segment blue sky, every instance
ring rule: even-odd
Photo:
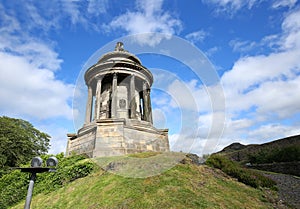
[[[125,48],[132,52],[152,52],[137,54],[143,64],[153,72],[155,79],[152,91],[153,114],[156,128],[170,128],[169,138],[172,150],[179,151],[189,151],[200,154],[219,150],[233,142],[238,141],[245,144],[260,143],[300,133],[300,40],[300,3],[296,0],[239,0],[165,1],[161,0],[117,1],[99,0],[81,1],[77,0],[35,1],[1,1],[0,2],[0,110],[1,115],[26,119],[38,128],[52,136],[50,153],[64,152],[67,142],[66,133],[76,132],[80,122],[80,115],[85,111],[81,104],[73,107],[74,92],[82,97],[75,97],[75,101],[84,103],[85,91],[81,73],[106,50],[113,50],[116,40],[123,40]],[[181,53],[187,55],[192,59],[186,60],[175,56],[181,48],[174,48],[177,42],[192,49]],[[198,57],[203,59],[211,71],[202,70]],[[205,81],[206,74],[213,77],[218,83],[210,83]],[[129,43],[130,38],[135,40],[135,46]],[[168,43],[169,48],[162,48],[163,43]],[[75,127],[73,121],[75,115]]]

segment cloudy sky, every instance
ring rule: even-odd
[[[74,97],[82,87],[82,74],[86,68],[92,64],[93,56],[99,58],[102,47],[121,39],[130,50],[128,35],[135,41],[136,46],[147,48],[149,53],[137,54],[143,64],[153,72],[155,80],[152,91],[153,114],[156,128],[169,128],[169,137],[172,150],[179,151],[189,151],[200,154],[219,150],[233,142],[240,142],[244,144],[261,143],[300,133],[300,3],[295,0],[225,0],[179,1],[147,0],[127,1],[89,0],[21,1],[0,1],[0,114],[28,120],[37,128],[52,136],[50,153],[64,152],[67,143],[66,134],[76,132],[80,123],[80,115],[85,112],[84,107],[73,105]],[[177,55],[178,50],[189,56],[190,61]],[[206,81],[206,73],[214,77],[214,82]],[[170,43],[169,48],[160,49],[164,42]],[[191,48],[183,48],[186,43]]]

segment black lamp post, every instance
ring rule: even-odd
[[[53,167],[57,166],[58,162],[57,158],[53,157],[48,158],[46,162],[46,166],[48,167],[41,167],[43,163],[43,160],[39,157],[34,157],[31,162],[31,167],[23,168],[15,168],[21,170],[21,172],[26,172],[30,173],[30,178],[27,195],[25,204],[24,209],[30,209],[30,207],[32,196],[34,186],[34,182],[36,178],[36,174],[38,173],[49,172],[54,172],[57,170]]]

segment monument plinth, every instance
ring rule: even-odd
[[[68,134],[67,156],[74,152],[78,154],[86,154],[91,157],[110,156],[121,155],[149,151],[155,151],[162,152],[169,151],[168,129],[156,129],[153,125],[151,100],[150,96],[151,88],[153,81],[153,75],[147,68],[142,65],[140,60],[134,55],[123,49],[123,43],[118,42],[114,51],[104,54],[95,65],[91,66],[85,73],[84,77],[88,89],[88,93],[85,118],[85,122],[82,128],[78,130],[78,134]]]

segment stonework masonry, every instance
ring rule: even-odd
[[[73,153],[82,154],[86,154],[90,157],[112,156],[149,151],[164,152],[169,151],[168,129],[156,129],[153,125],[151,101],[150,95],[153,78],[152,74],[147,68],[143,66],[138,58],[124,49],[122,43],[118,42],[114,51],[103,55],[96,64],[90,67],[85,74],[85,81],[88,88],[88,96],[86,106],[86,111],[85,122],[82,128],[78,130],[77,134],[68,134],[68,142],[66,154],[69,155]]]

